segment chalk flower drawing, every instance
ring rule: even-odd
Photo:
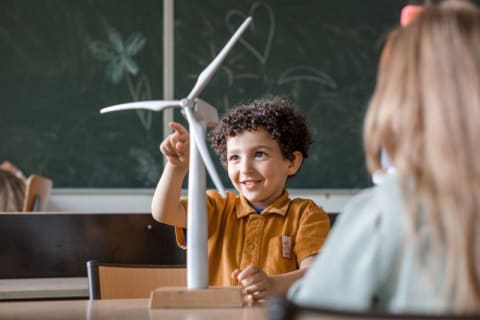
[[[146,43],[146,39],[142,33],[136,32],[131,34],[124,43],[122,36],[117,30],[112,27],[107,27],[108,42],[98,41],[92,41],[89,45],[89,49],[95,59],[107,62],[105,73],[107,79],[114,84],[119,84],[124,77],[130,94],[134,101],[151,99],[151,87],[146,74],[139,74],[140,68],[133,58],[138,53],[143,49]],[[151,111],[140,110],[136,110],[138,116],[144,128],[149,131],[151,127],[151,120],[152,118]],[[132,77],[138,75],[136,84],[134,85]]]

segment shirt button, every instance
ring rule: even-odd
[[[255,248],[255,245],[251,243],[248,245],[248,247],[251,251],[252,250]]]

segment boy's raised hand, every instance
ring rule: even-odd
[[[160,150],[168,160],[171,165],[178,167],[188,168],[189,140],[189,134],[187,129],[180,124],[176,122],[170,122],[169,127],[175,131],[167,137],[160,145]]]
[[[246,268],[242,270],[236,268],[232,273],[231,277],[238,280],[243,288],[246,299],[248,303],[253,303],[266,298],[268,294],[270,294],[273,288],[272,279],[261,269],[253,265],[251,265]]]

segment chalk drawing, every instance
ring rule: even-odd
[[[246,74],[236,74],[233,69],[237,64],[237,62],[242,60],[245,56],[242,54],[236,54],[230,58],[226,59],[216,73],[214,77],[222,77],[227,79],[222,83],[226,85],[226,89],[222,91],[218,89],[218,92],[222,92],[223,97],[220,97],[220,100],[223,101],[223,106],[226,111],[230,110],[230,98],[228,95],[228,89],[232,88],[235,84],[235,80],[246,76]],[[199,48],[197,53],[194,54],[197,58],[196,60],[199,66],[198,70],[202,70],[213,58],[215,58],[219,51],[213,41],[211,41],[207,44],[208,50],[203,49]],[[200,74],[196,73],[191,73],[186,75],[186,79],[196,80]],[[248,78],[258,78],[258,76],[252,73],[253,74],[248,74]]]
[[[245,50],[241,50],[225,60],[222,66],[218,71],[216,77],[222,78],[222,89],[218,89],[217,92],[222,92],[219,102],[223,104],[226,112],[231,109],[230,103],[231,99],[230,95],[233,91],[244,95],[247,91],[241,80],[256,81],[260,83],[259,87],[263,87],[265,92],[272,92],[280,86],[291,85],[289,91],[296,99],[300,99],[302,94],[307,91],[305,85],[309,83],[315,83],[325,89],[337,90],[337,83],[334,78],[324,71],[310,65],[302,65],[286,66],[285,70],[279,73],[268,69],[267,64],[276,32],[276,21],[274,10],[267,4],[263,2],[254,2],[246,13],[236,9],[228,10],[225,16],[225,25],[230,32],[234,32],[239,22],[249,16],[253,16],[253,21],[239,41]],[[218,53],[219,49],[212,39],[205,47],[196,49],[192,56],[195,56],[200,70]],[[246,70],[247,62],[249,53],[254,56],[261,65],[251,70]],[[204,17],[204,29],[210,32],[214,29],[210,21]],[[266,27],[259,28],[255,20],[265,22]],[[194,80],[199,74],[187,74],[186,78]]]
[[[250,26],[246,31],[244,36],[239,39],[239,42],[248,50],[263,64],[267,63],[275,32],[275,17],[272,8],[266,4],[261,2],[254,2],[250,8],[248,16],[252,16],[253,20]],[[255,15],[267,14],[269,28],[266,37],[264,49],[260,50],[243,38],[248,37],[249,31],[255,34],[261,33],[263,31],[255,27]],[[227,12],[225,20],[228,29],[232,34],[237,28],[235,21],[241,21],[246,19],[247,15],[239,10],[232,10]]]
[[[305,81],[316,82],[324,85],[332,89],[338,88],[335,80],[331,76],[324,72],[315,68],[308,66],[303,65],[299,65],[286,69],[280,76],[277,82],[279,86],[280,85],[290,82],[295,81]]]
[[[132,57],[142,50],[146,43],[146,37],[141,33],[137,32],[130,35],[125,42],[121,34],[113,27],[107,26],[107,32],[108,42],[100,41],[91,41],[88,46],[92,56],[96,59],[107,63],[105,71],[106,79],[116,85],[124,78],[125,78],[130,95],[134,101],[152,99],[151,88],[147,75],[143,74],[139,74],[140,68]],[[141,110],[136,110],[136,113],[143,127],[148,131],[151,129],[152,117],[151,111]],[[137,81],[134,85],[134,77],[138,75]]]
[[[158,181],[158,178],[161,174],[158,164],[156,160],[149,152],[136,147],[129,148],[129,155],[136,160],[137,164],[133,169],[137,176],[145,179],[143,182],[144,186],[146,187],[150,186]]]
[[[302,82],[315,82],[330,89],[337,89],[337,82],[327,73],[314,67],[307,65],[300,65],[288,67],[275,80],[273,75],[265,73],[261,75],[257,74],[244,72],[237,74],[233,71],[234,67],[232,64],[231,79],[247,79],[251,80],[258,79],[262,81],[263,85],[271,88],[275,85],[281,86],[289,83],[293,83],[292,94],[297,97],[302,90]],[[249,35],[248,30],[239,41],[243,46],[259,60],[263,66],[267,63],[274,38],[276,29],[274,11],[268,4],[261,2],[254,2],[249,10],[249,15],[253,17],[253,22],[249,30],[251,31],[250,36],[254,36],[258,39],[264,31],[263,40],[263,50],[255,47],[252,42],[247,41]],[[233,32],[236,22],[248,15],[238,10],[230,10],[225,17],[225,22],[228,29]],[[267,30],[255,29],[255,19],[267,20]]]

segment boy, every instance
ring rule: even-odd
[[[256,301],[272,294],[285,294],[292,283],[303,275],[322,245],[330,229],[328,215],[312,201],[303,199],[289,199],[285,186],[287,178],[296,174],[308,154],[311,137],[303,117],[296,113],[286,99],[274,97],[255,100],[249,105],[237,107],[225,116],[209,136],[213,148],[219,155],[232,183],[240,195],[228,192],[226,200],[216,191],[207,191],[209,274],[209,284],[219,286],[242,285],[249,301]],[[169,126],[175,131],[162,142],[160,149],[168,160],[152,199],[152,215],[156,220],[176,227],[177,244],[185,248],[184,229],[186,225],[186,199],[180,199],[182,183],[188,169],[188,131],[180,124],[172,122]]]

